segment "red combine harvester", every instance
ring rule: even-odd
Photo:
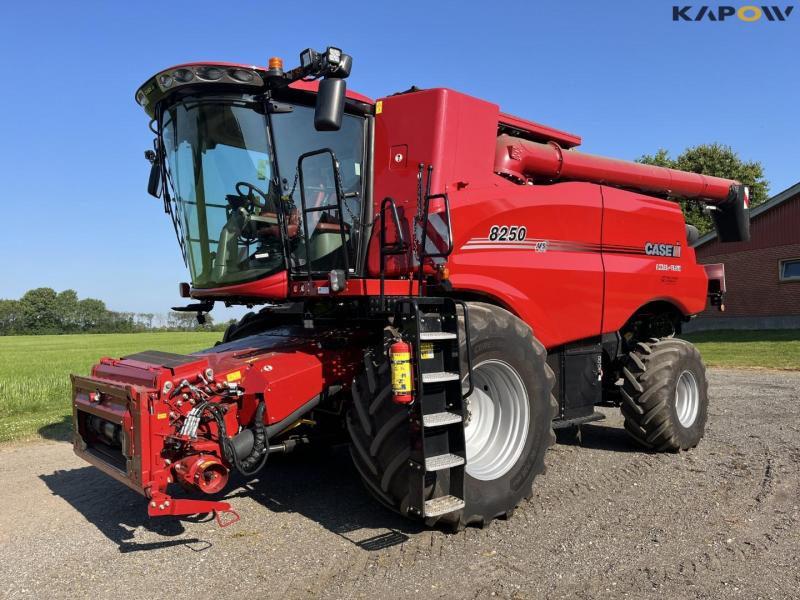
[[[698,350],[673,335],[709,302],[722,307],[725,277],[719,266],[697,265],[691,243],[698,233],[684,221],[676,196],[708,204],[723,242],[748,238],[747,188],[733,181],[578,153],[580,137],[502,113],[496,105],[447,89],[409,90],[374,101],[345,89],[352,58],[333,47],[323,52],[303,51],[300,66],[284,72],[281,59],[271,59],[267,68],[224,63],[192,63],[166,69],[148,80],[135,94],[155,133],[149,191],[164,200],[191,276],[180,292],[196,302],[180,308],[203,317],[216,303],[266,307],[230,326],[217,346],[188,355],[151,351],[98,362],[90,377],[72,376],[76,454],[148,498],[150,516],[230,511],[219,497],[233,469],[248,477],[260,472],[271,453],[288,452],[307,441],[348,432],[353,461],[368,490],[383,504],[407,516],[456,528],[508,515],[530,492],[556,430],[603,418],[593,407],[602,403],[620,406],[629,435],[646,449],[676,451],[694,447],[703,435],[707,414],[707,379]],[[212,498],[171,497],[174,483]]]

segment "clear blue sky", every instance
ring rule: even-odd
[[[168,218],[145,190],[148,166],[142,155],[151,140],[146,117],[133,100],[134,91],[148,77],[166,66],[193,60],[217,60],[263,64],[274,54],[293,65],[301,48],[337,45],[355,57],[350,86],[374,98],[415,85],[450,87],[499,103],[505,111],[583,135],[585,151],[630,159],[663,147],[676,154],[689,145],[717,141],[732,145],[744,158],[762,160],[774,194],[799,180],[800,102],[797,62],[800,55],[800,6],[787,22],[673,23],[671,17],[672,0],[476,2],[374,2],[173,1],[160,3],[124,2],[25,2],[5,2],[0,12],[1,101],[0,190],[0,297],[17,297],[31,287],[75,288],[80,295],[103,298],[112,309],[162,312],[178,301],[176,285],[187,277]]]

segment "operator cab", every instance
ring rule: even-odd
[[[325,55],[306,50],[301,56],[301,67],[284,74],[281,63],[271,58],[269,70],[220,64],[184,65],[159,73],[138,90],[137,100],[153,118],[154,150],[146,153],[154,166],[148,191],[164,198],[165,208],[171,215],[195,290],[227,296],[225,287],[236,286],[236,295],[242,295],[242,285],[286,272],[291,276],[309,276],[337,270],[351,276],[360,272],[366,185],[367,116],[371,107],[355,95],[345,96],[344,78],[349,74],[350,57],[328,51]],[[307,82],[308,77],[326,76],[318,85]]]

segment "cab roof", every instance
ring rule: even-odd
[[[259,92],[267,89],[266,80],[269,68],[262,66],[216,61],[199,61],[179,64],[160,71],[150,78],[138,88],[135,97],[136,101],[152,118],[156,104],[179,89],[183,90],[191,88],[200,89],[204,86],[224,87],[244,91]],[[318,92],[319,80],[300,80],[289,84],[287,88],[314,93]],[[348,99],[370,105],[375,104],[372,99],[362,94],[348,89],[345,94]]]

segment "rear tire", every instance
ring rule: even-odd
[[[470,524],[481,526],[498,517],[508,518],[521,500],[531,496],[534,477],[544,471],[544,454],[556,439],[551,426],[558,407],[552,393],[554,375],[545,362],[546,352],[527,325],[505,310],[484,303],[469,303],[470,331],[472,360],[479,375],[476,380],[485,381],[480,402],[494,402],[498,410],[479,410],[473,403],[473,419],[501,418],[494,416],[505,410],[515,424],[522,415],[527,418],[526,427],[508,426],[501,420],[490,423],[490,429],[508,431],[509,437],[518,439],[518,447],[494,443],[483,447],[480,456],[468,446],[465,480],[465,507],[461,510],[425,520],[428,525],[445,524],[456,530]],[[366,352],[364,372],[355,379],[353,387],[353,405],[347,414],[347,427],[351,437],[351,454],[355,465],[369,491],[384,505],[404,515],[408,501],[409,476],[408,467],[409,445],[408,408],[392,403],[390,374],[386,353],[389,342],[388,338],[383,347]],[[447,489],[446,472],[428,473],[427,497]],[[515,388],[525,405],[522,410],[506,408]],[[472,439],[482,440],[479,429]],[[493,385],[491,377],[499,377],[499,383]],[[492,460],[492,452],[498,452],[498,460]],[[470,475],[472,469],[480,479]],[[474,419],[468,427],[476,427]]]
[[[690,343],[680,339],[664,338],[638,343],[635,350],[629,353],[623,371],[623,384],[620,389],[622,414],[625,418],[624,426],[630,436],[642,446],[658,451],[674,451],[685,450],[696,446],[703,436],[708,412],[708,386],[705,369],[699,351]]]

